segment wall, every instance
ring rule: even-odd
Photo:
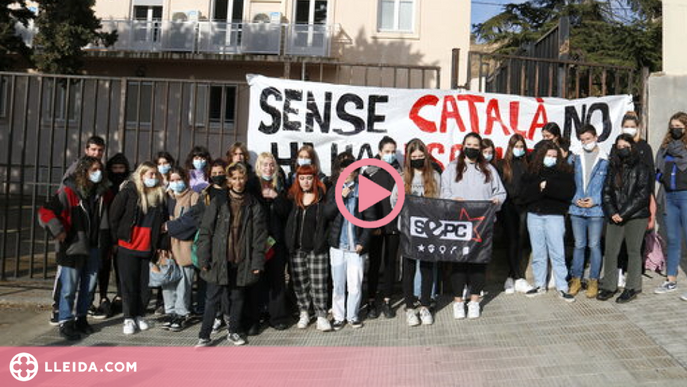
[[[685,29],[685,22],[687,19],[687,0],[663,0],[663,71],[667,74],[687,74],[687,50],[685,50],[684,45],[687,40],[687,29]]]
[[[648,105],[649,111],[648,134],[648,140],[655,152],[657,151],[667,131],[669,118],[675,113],[679,111],[687,112],[687,101],[685,98],[685,90],[687,90],[687,75],[668,75],[667,74],[652,74],[648,82],[649,92],[649,101]]]

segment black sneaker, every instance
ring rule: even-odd
[[[385,318],[390,319],[394,318],[395,316],[395,312],[391,305],[390,301],[384,301],[381,308],[382,312]]]
[[[334,331],[338,331],[342,329],[345,325],[345,322],[343,321],[334,321],[332,324],[332,328]]]
[[[281,322],[280,323],[272,324],[271,323],[272,328],[276,330],[281,331],[288,329],[288,324]]]
[[[560,298],[567,302],[572,303],[570,302],[575,302],[575,297],[570,294],[563,291],[559,291],[558,294],[559,298]]]
[[[349,321],[349,323],[351,326],[351,327],[355,329],[362,328],[363,326],[362,322],[359,320],[351,320],[353,321]]]
[[[49,322],[50,325],[53,326],[59,326],[59,311],[53,310],[50,317]]]
[[[616,300],[616,303],[626,303],[631,301],[634,300],[639,292],[634,290],[635,289],[625,289],[621,294]]]
[[[247,335],[250,336],[256,336],[260,334],[261,328],[259,323],[255,323],[250,326],[247,332]]]
[[[82,316],[84,317],[77,317],[75,321],[75,329],[80,333],[87,335],[94,333],[94,330],[88,322],[86,316]]]
[[[110,301],[106,298],[103,298],[101,301],[99,306],[93,316],[96,319],[104,319],[112,317],[112,309]]]
[[[72,341],[79,340],[81,339],[81,335],[75,326],[75,322],[72,320],[60,324],[59,331],[60,335],[67,340]]]
[[[170,314],[163,317],[161,321],[162,323],[160,327],[163,329],[167,330],[170,329],[174,321],[176,316],[174,314]]]
[[[176,316],[171,322],[170,327],[169,325],[169,330],[173,332],[178,332],[182,331],[185,327],[185,321],[187,319],[183,316]]]
[[[98,309],[98,308],[93,305],[91,305],[88,310],[87,313],[88,316],[93,316],[97,313]]]
[[[596,299],[600,301],[605,301],[613,297],[616,293],[616,291],[613,291],[602,289],[598,292]]]
[[[209,338],[200,338],[195,346],[195,348],[197,348],[206,347],[210,345],[211,341]]]
[[[122,313],[123,309],[122,306],[122,302],[121,298],[114,298],[111,304],[111,316],[113,316]]]
[[[240,334],[236,333],[229,333],[227,337],[227,340],[231,343],[236,346],[241,346],[246,344],[246,341],[242,338]]]
[[[367,306],[367,318],[370,319],[376,319],[379,317],[379,313],[375,303],[374,302],[370,302]]]

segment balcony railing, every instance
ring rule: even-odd
[[[90,50],[148,52],[174,52],[224,54],[252,54],[329,57],[331,50],[331,42],[337,25],[314,25],[263,23],[234,23],[203,21],[150,21],[128,20],[102,20],[102,32],[118,31],[118,39],[114,46],[109,47],[90,45],[84,48]],[[30,45],[36,32],[35,28],[19,27],[16,32]]]

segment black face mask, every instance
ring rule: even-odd
[[[410,165],[411,163],[411,167],[415,169],[421,169],[424,167],[426,158],[425,160],[424,158],[421,159],[411,160]]]
[[[621,148],[617,150],[618,156],[619,156],[621,160],[625,161],[626,160],[630,157],[631,153],[631,149],[629,148]]]
[[[232,188],[230,188],[231,193],[237,196],[241,196],[244,195],[245,191],[245,188],[244,191],[239,192],[235,190]]]
[[[212,183],[219,186],[224,186],[224,185],[226,182],[226,175],[218,175],[216,176],[212,176],[211,179]]]
[[[683,137],[684,131],[684,129],[683,128],[672,127],[670,130],[671,137],[675,140],[679,140]]]
[[[118,188],[123,182],[127,179],[128,175],[127,173],[110,173],[109,176],[109,180],[112,182],[113,186]]]
[[[465,148],[464,151],[465,154],[468,159],[473,160],[477,160],[478,157],[481,152],[480,149],[474,148]]]

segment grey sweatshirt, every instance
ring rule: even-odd
[[[453,161],[445,169],[441,177],[441,198],[448,199],[461,198],[464,200],[491,200],[495,198],[499,201],[498,210],[500,210],[502,203],[506,200],[507,194],[504,186],[499,176],[497,171],[491,164],[487,164],[491,172],[491,180],[485,183],[485,178],[483,173],[476,168],[476,164],[466,162],[467,167],[460,182],[456,182],[456,167],[457,161]]]
[[[414,175],[411,184],[411,194],[415,196],[424,196],[424,186],[421,172],[415,170]],[[394,185],[390,199],[392,207],[394,207],[398,199],[398,186]],[[441,180],[440,176],[437,172],[433,170],[433,175],[439,194],[441,191]]]

